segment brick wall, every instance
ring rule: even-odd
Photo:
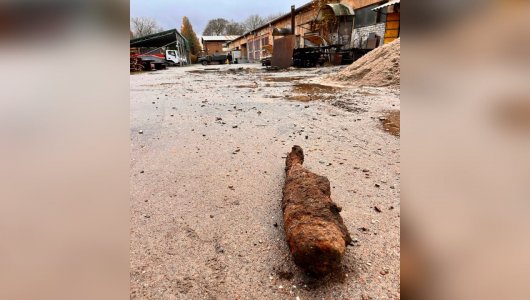
[[[373,32],[374,33],[379,36],[379,46],[383,45],[385,33],[386,23],[378,23],[378,24],[357,28],[354,29],[352,33],[352,47],[357,48],[362,48],[367,39],[369,34]]]
[[[207,49],[207,54],[213,54],[217,52],[222,52],[224,42],[219,42],[215,41],[217,42],[205,42],[203,46],[203,48],[206,52]]]

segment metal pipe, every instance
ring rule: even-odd
[[[295,5],[292,5],[291,8],[291,30],[293,35],[295,35]]]

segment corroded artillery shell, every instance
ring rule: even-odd
[[[286,180],[283,192],[282,206],[284,219],[284,227],[290,250],[296,264],[307,271],[316,275],[324,275],[339,267],[347,245],[351,243],[351,238],[340,215],[341,208],[336,205],[330,198],[330,181],[325,177],[312,173],[303,167],[304,156],[302,148],[294,145],[286,160]]]

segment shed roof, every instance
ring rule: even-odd
[[[390,1],[386,3],[376,7],[372,9],[373,11],[381,9],[391,5],[398,4],[400,3],[400,0],[393,0],[391,1]]]
[[[234,35],[224,35],[222,36],[202,36],[201,40],[202,39],[204,41],[230,41],[235,39],[240,36]]]
[[[171,29],[169,30],[137,38],[130,40],[130,47],[133,48],[137,47],[139,48],[143,47],[156,48],[170,45],[174,43],[179,39],[184,42],[187,50],[189,50],[189,45],[187,40],[175,29]]]

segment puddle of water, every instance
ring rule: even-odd
[[[382,124],[384,130],[391,134],[396,136],[400,136],[400,112],[399,110],[396,110],[392,111],[387,111],[385,115],[385,116],[379,118]]]

